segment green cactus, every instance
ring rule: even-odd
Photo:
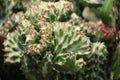
[[[37,2],[35,1],[39,2],[42,1],[51,2],[55,2],[60,0],[26,0],[29,2]]]
[[[34,26],[34,27],[36,31],[34,35],[32,35],[37,37],[35,38],[43,36],[41,34],[45,34],[43,33],[44,31],[43,30],[39,30],[41,25],[42,27],[43,25],[42,24],[46,24],[44,23],[43,23],[40,25],[39,22],[41,23],[43,21],[39,21],[39,18],[38,20],[39,16],[41,16],[39,17],[44,16],[38,12],[43,11],[42,12],[46,11],[46,9],[50,9],[48,7],[53,5],[54,7],[53,3],[49,3],[49,4],[44,2],[40,2],[40,4],[42,4],[47,7],[48,8],[46,8],[42,6],[42,7],[38,4],[37,7],[38,5],[38,10],[33,9],[37,6],[34,5],[37,4],[37,3],[33,4],[33,7],[31,4],[31,8],[29,8],[24,17],[22,14],[16,14],[15,16],[15,20],[12,20],[12,25],[11,22],[9,22],[7,23],[9,24],[5,26],[7,29],[7,30],[11,29],[9,28],[11,24],[11,26],[14,25],[12,26],[16,25],[13,23],[19,24],[23,24],[20,26],[26,26],[26,27],[22,27],[21,30],[23,28],[24,31],[23,32],[27,33],[28,32],[27,29],[28,31],[27,27],[29,26],[30,28],[30,26]],[[63,6],[58,6],[58,2],[55,4],[58,8],[59,10],[59,7],[62,7],[60,8],[61,10],[64,6],[62,0],[59,5],[61,5]],[[18,36],[17,35],[18,34],[13,32],[12,34],[17,36],[16,37],[17,39]],[[31,40],[28,42],[32,43],[35,41],[33,40]],[[33,10],[35,10],[33,16],[35,17],[32,17]],[[64,3],[70,5],[72,5],[67,2]],[[8,35],[8,40],[10,36],[11,37],[11,33],[9,37]],[[30,37],[32,36],[25,34],[26,35]],[[8,43],[4,42],[6,43],[5,46],[7,44],[8,46]],[[36,35],[38,34],[41,33],[39,34],[41,35]],[[23,19],[28,19],[26,20],[25,20]],[[30,45],[33,46],[33,45],[34,44]],[[26,21],[28,20],[29,20],[30,21]],[[32,13],[31,11],[32,9]],[[37,12],[35,12],[36,10]],[[8,26],[8,28],[6,27]],[[28,40],[28,38],[26,39]],[[40,14],[37,14],[38,13]],[[14,19],[14,16],[13,17]],[[18,22],[15,22],[16,21]],[[16,26],[17,28],[17,25]],[[19,28],[19,25],[18,26]],[[32,33],[32,30],[31,31]],[[37,32],[38,31],[40,32]],[[35,48],[35,45],[34,46]]]
[[[91,47],[92,47],[91,53],[92,52],[86,59],[87,60],[85,60],[87,64],[86,63],[85,72],[85,77],[84,75],[85,79],[85,80],[89,80],[87,79],[94,80],[104,80],[105,78],[105,73],[106,75],[105,70],[105,64],[107,53],[108,53],[106,47],[103,43],[97,42],[95,43],[93,43]]]
[[[81,62],[83,62],[83,60],[80,56],[86,55],[89,54],[90,46],[89,48],[90,44],[89,38],[85,37],[85,35],[81,35],[77,34],[77,32],[76,28],[72,27],[72,25],[65,23],[57,23],[57,22],[53,24],[53,28],[50,34],[48,35],[55,34],[50,38],[49,44],[49,45],[52,44],[51,45],[53,49],[49,49],[49,46],[47,50],[40,52],[35,50],[36,52],[31,51],[31,49],[32,48],[35,49],[35,46],[33,45],[39,45],[42,43],[37,43],[36,40],[34,44],[34,42],[31,42],[31,40],[33,41],[35,37],[31,38],[33,39],[28,39],[31,37],[27,35],[29,32],[23,27],[18,28],[16,32],[20,32],[19,34],[14,32],[12,33],[15,34],[13,38],[15,41],[12,41],[12,46],[10,43],[9,37],[7,37],[8,41],[7,39],[4,44],[5,44],[6,48],[5,49],[7,52],[8,50],[11,51],[11,52],[7,54],[6,55],[7,58],[6,59],[7,62],[14,63],[20,61],[21,63],[21,60],[26,61],[24,60],[28,58],[23,55],[38,55],[38,59],[39,57],[43,60],[39,60],[37,61],[41,63],[37,63],[38,65],[48,63],[49,61],[50,60],[45,61],[44,62],[44,58],[45,60],[49,57],[44,57],[46,56],[48,51],[50,51],[52,56],[51,59],[51,64],[52,68],[48,70],[52,70],[54,66],[55,71],[60,72],[66,70],[64,73],[70,73],[72,74],[79,71],[82,67],[82,65],[85,65]],[[14,59],[12,62],[11,58],[15,56],[14,52],[17,51],[16,53],[19,54],[16,61]],[[62,57],[63,59],[65,58],[63,65],[62,65],[58,63],[62,63],[61,61]],[[74,66],[73,64],[73,69],[71,69],[70,64],[71,66],[70,62],[73,62]],[[42,73],[42,67],[39,75],[41,74],[44,80],[44,77]],[[18,47],[13,47],[12,49],[13,44],[16,45]],[[26,71],[25,68],[26,70],[25,66],[23,66],[23,70]],[[27,69],[31,71],[31,69],[29,69],[29,66],[27,66]],[[26,63],[27,65],[31,64],[28,62],[27,62]],[[70,57],[66,57],[71,55],[75,55]],[[28,46],[32,47],[30,48],[29,50]],[[26,31],[19,30],[22,29]],[[65,33],[66,33],[66,35],[62,35]],[[57,45],[56,42],[59,42]],[[18,49],[20,50],[16,50],[16,48]],[[63,66],[67,66],[68,67],[65,67]],[[75,67],[77,68],[74,69],[74,67]],[[65,29],[62,28],[65,27]],[[16,34],[18,34],[17,37]],[[14,39],[15,36],[16,39]],[[18,42],[15,42],[16,40]],[[33,75],[37,76],[35,74]],[[57,34],[60,33],[62,34]],[[73,52],[74,54],[71,53]],[[34,54],[37,53],[39,54]],[[25,65],[25,63],[23,64],[24,65]],[[45,65],[40,65],[43,66]],[[61,67],[61,69],[59,68],[60,67]],[[70,69],[67,68],[69,67]],[[49,75],[44,75],[47,76]],[[46,76],[45,79],[47,78]],[[34,79],[37,80],[39,79]],[[27,23],[26,21],[25,23]],[[52,43],[50,43],[51,41]],[[26,45],[27,43],[27,47]],[[9,54],[9,56],[7,55]],[[62,69],[62,67],[64,68]],[[38,77],[34,77],[36,78]],[[20,34],[22,35],[19,35]],[[71,35],[68,35],[69,34]],[[32,46],[31,45],[32,43]],[[24,57],[26,58],[23,58]]]
[[[119,65],[120,67],[119,61],[120,49],[120,45],[118,45],[116,49],[115,54],[113,61],[114,61],[112,67],[114,80],[119,80],[120,78],[120,72],[119,74],[120,70]]]
[[[72,3],[66,2],[68,1],[64,1],[54,2],[56,3],[52,2],[47,3],[42,1],[37,3],[35,2],[36,3],[32,3],[32,5],[28,6],[28,10],[25,15],[27,18],[32,18],[32,15],[34,18],[34,15],[38,15],[39,19],[39,20],[49,22],[51,23],[55,21],[63,21],[61,22],[66,21],[70,19],[70,15],[71,15],[73,11],[73,7]]]
[[[82,80],[86,79],[86,80],[90,78],[92,80],[96,79],[100,80],[103,79],[103,76],[99,78],[98,75],[104,75],[103,71],[105,70],[101,67],[103,67],[107,52],[106,49],[105,45],[101,43],[92,43],[88,37],[87,37],[85,32],[84,29],[82,31],[81,25],[82,27],[86,26],[82,23],[79,23],[79,19],[77,17],[76,21],[78,21],[77,24],[74,24],[74,21],[70,22],[70,18],[72,11],[72,4],[66,1],[54,2],[56,3],[50,2],[48,3],[40,1],[42,2],[31,4],[28,9],[17,26],[15,31],[11,33],[8,33],[7,38],[4,43],[6,53],[5,58],[5,62],[14,63],[20,63],[21,65],[21,69],[28,80],[68,80],[70,79],[66,77],[66,75],[70,75],[75,77],[71,80]],[[67,18],[63,19],[67,22],[63,22],[59,19],[62,17],[61,14],[65,16]],[[96,66],[97,64],[97,68],[94,63],[97,61]],[[97,73],[96,71],[96,67],[98,71]],[[45,19],[49,19],[48,21]]]
[[[23,18],[24,13],[23,12],[19,12],[15,14],[14,14],[10,17],[9,17],[5,23],[7,23],[2,26],[3,28],[4,26],[4,28],[6,32],[6,33],[11,32],[13,32],[22,20]]]
[[[24,5],[23,7],[23,2],[20,0],[1,0],[0,3],[0,12],[1,10],[0,15],[0,27],[4,25],[3,24],[7,21],[10,16],[19,11],[21,11],[25,12],[26,11],[26,7]]]
[[[1,1],[0,2],[0,7],[1,5],[0,10],[1,10],[0,13],[0,26],[1,26],[11,13],[11,11],[10,11],[15,4],[14,0],[6,0],[8,1],[3,0]]]
[[[80,67],[80,65],[77,64],[81,64],[78,62],[81,61],[81,57],[80,60],[78,56],[81,56],[86,55],[90,53],[90,43],[89,38],[88,38],[84,35],[83,35],[81,31],[81,34],[78,34],[77,31],[79,31],[79,28],[71,25],[68,23],[61,23],[57,22],[53,24],[53,33],[54,37],[49,41],[52,42],[54,47],[53,55],[57,57],[52,58],[54,59],[52,60],[56,62],[54,63],[58,65],[57,66],[62,68],[63,66],[63,71],[62,69],[58,71],[64,72],[65,71],[67,73],[73,73],[79,71],[79,68],[72,68],[74,69],[72,71],[71,66],[70,66],[72,63],[73,66],[74,67],[76,66],[77,67],[76,65],[78,65],[78,67]],[[78,60],[76,61],[77,58],[75,57],[78,57]],[[71,61],[70,60],[70,59],[74,59]],[[70,68],[71,70],[67,69]],[[66,59],[64,58],[65,56],[66,58]],[[70,62],[68,62],[66,61],[70,61]],[[57,63],[56,61],[57,59]],[[68,64],[70,63],[71,63],[71,64]],[[66,65],[66,69],[65,67]],[[74,56],[71,56],[72,55]],[[61,61],[63,62],[60,62]]]
[[[85,32],[85,34],[91,38],[91,41],[99,41],[104,37],[104,33],[103,35],[102,30],[101,32],[97,24],[91,22],[89,23],[90,22],[86,23],[88,22],[81,24],[80,26],[81,30]]]
[[[8,33],[7,38],[8,39],[4,42],[5,50],[8,54],[7,54],[4,56],[8,58],[5,59],[5,62],[16,63],[16,62],[20,62],[20,58],[22,57],[23,53],[27,52],[26,51],[26,49],[24,45],[25,43],[25,37],[26,39],[25,34],[23,30],[18,30],[18,32],[16,31],[12,33]]]
[[[50,36],[52,37],[48,38],[50,48],[49,46],[47,50],[42,50],[38,56],[38,58],[41,58],[41,60],[38,60],[38,63],[35,63],[42,66],[38,68],[41,70],[37,73],[42,76],[41,77],[42,80],[46,80],[47,78],[51,79],[51,76],[47,74],[50,74],[48,73],[55,74],[55,73],[52,73],[52,71],[56,72],[57,75],[59,73],[69,74],[73,74],[77,72],[81,69],[84,64],[83,65],[84,61],[82,57],[81,59],[82,56],[87,55],[89,54],[90,50],[90,43],[89,38],[85,37],[85,35],[83,35],[77,34],[77,32],[76,28],[73,28],[72,25],[71,25],[67,23],[63,23],[55,22],[51,27],[49,26],[51,28],[52,28],[49,35]],[[28,75],[26,76],[33,75],[34,79],[32,80],[38,80],[37,75],[36,75],[28,72],[32,70],[28,67],[30,66],[26,66],[25,65],[24,63],[23,70],[26,71],[26,72],[24,73]],[[47,71],[44,75],[42,71],[45,69],[47,69]],[[27,65],[31,64],[27,62],[23,62],[26,63],[26,64]],[[26,60],[26,56],[23,60],[24,61]],[[45,65],[49,65],[50,66],[46,66],[45,68]],[[33,72],[38,72],[36,71],[35,71]],[[65,35],[62,34],[67,34]],[[36,57],[35,59],[37,60]],[[27,67],[27,72],[26,69]],[[64,26],[64,30],[63,28]],[[71,35],[68,35],[69,34]],[[32,68],[32,65],[31,66]],[[44,66],[44,69],[43,68]]]

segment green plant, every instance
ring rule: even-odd
[[[26,10],[25,6],[23,6],[23,2],[20,0],[4,0],[0,1],[0,7],[1,5],[0,10],[1,10],[0,15],[0,27],[3,26],[3,25],[13,13],[18,13],[16,12],[21,11],[25,12]]]
[[[114,79],[116,80],[120,79],[120,75],[119,70],[120,72],[119,65],[120,67],[119,61],[120,49],[120,45],[118,45],[116,49],[114,59],[113,60],[114,62],[112,67],[113,71]]]
[[[103,68],[105,64],[104,61],[106,60],[107,54],[107,50],[104,44],[99,42],[93,41],[97,43],[95,43],[91,42],[89,37],[88,35],[89,29],[87,33],[86,33],[84,28],[86,28],[85,24],[87,22],[79,23],[79,18],[76,19],[77,23],[75,22],[75,24],[71,22],[70,21],[71,16],[74,11],[73,10],[73,6],[70,2],[66,1],[61,1],[53,3],[54,2],[49,2],[49,3],[40,1],[42,2],[36,3],[31,3],[31,4],[27,10],[23,17],[17,26],[15,31],[8,33],[6,38],[7,38],[4,43],[6,53],[5,56],[5,62],[14,64],[19,63],[21,64],[21,69],[28,80],[70,80],[67,76],[72,77],[71,80],[98,79],[99,80],[104,79],[104,68]],[[60,20],[64,15],[65,19]],[[92,30],[91,33],[90,31],[91,35],[93,35],[97,33],[92,34]]]
[[[91,79],[89,80],[104,80],[105,78],[106,73],[105,70],[105,65],[107,57],[106,57],[108,54],[108,52],[105,45],[103,43],[97,42],[95,43],[93,43],[91,47],[92,47],[92,51],[91,55],[88,56],[88,58],[86,58],[86,64],[87,62],[85,69],[85,74],[84,72],[85,76],[84,74],[85,80]]]
[[[96,59],[94,56],[98,56],[100,55],[96,53],[95,50],[97,51],[96,47],[94,50],[94,47],[90,48],[91,44],[88,38],[80,31],[79,32],[79,27],[73,26],[69,23],[65,23],[56,22],[52,24],[54,25],[48,26],[49,39],[45,38],[44,40],[45,35],[42,39],[42,35],[38,35],[36,31],[35,31],[34,35],[28,35],[30,34],[27,28],[21,27],[17,29],[17,31],[9,34],[15,34],[12,36],[11,37],[8,33],[7,39],[5,42],[5,50],[9,52],[9,53],[6,54],[6,62],[13,63],[20,62],[22,66],[22,69],[25,74],[29,80],[38,80],[40,77],[42,80],[44,79],[46,80],[47,78],[50,79],[54,79],[50,77],[56,73],[69,74],[74,74],[77,72],[81,71],[83,65],[84,67],[85,63],[88,62],[87,66],[88,65],[90,66],[85,68],[85,70],[89,72],[89,68],[95,68],[91,65],[90,65],[88,64],[92,64]],[[47,40],[48,47],[43,45],[38,41],[43,41],[42,42],[45,40]],[[105,53],[104,50],[100,49],[100,51],[98,51],[99,54],[101,50],[101,54],[100,56],[104,58],[107,57],[102,55]],[[91,57],[87,59],[86,58],[86,62],[84,60],[86,55],[92,56]],[[98,62],[100,65],[104,65],[104,63],[103,61],[99,62]],[[41,36],[41,39],[39,40],[37,36]],[[100,69],[103,70],[103,69],[99,67],[96,69]],[[32,31],[36,30],[33,27]],[[92,51],[94,53],[93,56],[90,55],[92,55]],[[90,72],[94,74],[94,71]],[[41,47],[45,47],[43,48],[41,50]],[[93,49],[91,52],[90,49]],[[17,34],[19,35],[16,36],[16,33]],[[59,76],[61,75],[57,75],[55,76]],[[90,77],[93,78],[94,76]],[[28,26],[26,24],[24,25]],[[103,48],[105,49],[106,48],[102,47]],[[36,68],[33,67],[37,66],[36,67]],[[45,72],[46,70],[48,72]],[[99,72],[97,73],[102,73],[100,72]],[[51,75],[51,76],[49,75],[50,73]],[[27,23],[26,21],[24,22]],[[20,29],[25,29],[23,30]],[[16,45],[15,47],[13,46]],[[40,76],[37,75],[42,75]],[[28,32],[29,34],[27,34]],[[100,46],[99,44],[98,46]],[[99,59],[97,60],[99,61]],[[48,68],[47,66],[48,64]],[[45,71],[43,71],[44,69]],[[89,73],[88,75],[90,75]],[[47,38],[47,35],[46,36]],[[94,59],[91,59],[92,58]],[[90,62],[89,60],[90,59]],[[43,73],[44,72],[46,73]],[[52,73],[53,72],[55,73]]]

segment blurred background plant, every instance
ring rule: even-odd
[[[120,7],[119,5],[120,1],[118,0],[104,0],[49,0],[24,0],[26,1],[18,0],[2,0],[0,3],[0,10],[1,8],[0,17],[0,43],[3,45],[0,45],[0,57],[1,61],[0,65],[0,69],[2,73],[0,73],[0,79],[5,80],[26,80],[24,79],[33,80],[89,80],[87,79],[94,80],[119,80],[119,53],[120,55],[119,48],[119,38],[120,40],[119,31],[119,12]],[[11,75],[8,74],[11,73]]]

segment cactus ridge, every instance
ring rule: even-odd
[[[104,67],[106,58],[105,56],[107,56],[107,52],[108,54],[106,47],[103,43],[97,42],[96,42],[91,45],[92,49],[91,51],[92,51],[88,58],[86,58],[87,62],[86,60],[87,65],[86,63],[85,77],[86,80],[89,79],[94,79],[103,80],[104,79],[105,71],[105,65]],[[88,74],[89,75],[86,74],[87,72]],[[95,65],[92,65],[93,64]]]

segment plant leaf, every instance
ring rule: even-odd
[[[112,10],[113,4],[113,0],[105,0],[102,7],[101,6],[100,12],[100,16],[104,23],[109,23],[110,21],[110,14]]]

